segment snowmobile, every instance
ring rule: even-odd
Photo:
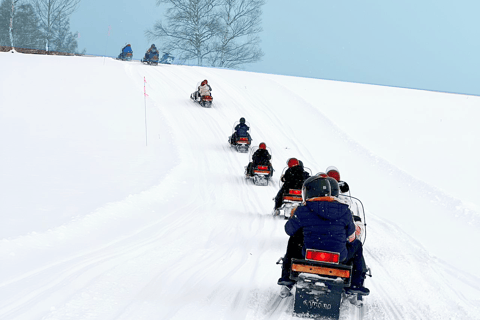
[[[291,274],[290,278],[296,282],[295,287],[296,287],[294,299],[294,315],[300,317],[322,317],[322,319],[339,319],[340,313],[340,306],[343,300],[348,300],[359,308],[363,307],[363,295],[359,294],[349,294],[344,290],[351,285],[352,265],[339,264],[339,253],[307,249],[305,259],[298,259],[292,258]]]
[[[133,52],[131,48],[130,44],[129,44],[124,47],[119,55],[116,59],[118,60],[127,61],[131,61],[133,57]]]
[[[302,195],[302,189],[289,189],[284,192],[282,199],[282,206],[276,210],[272,211],[274,216],[282,216],[286,219],[290,218],[292,210],[303,202]],[[308,172],[311,177],[312,171],[308,168],[304,167],[304,171]],[[288,166],[283,169],[281,176],[282,178],[288,168]],[[279,181],[279,189],[281,189],[283,185],[281,178]]]
[[[268,186],[269,181],[273,174],[273,168],[269,162],[263,164],[259,164],[253,167],[253,175],[249,175],[247,171],[248,167],[249,166],[245,167],[245,176],[247,179],[250,178],[252,179],[254,184],[258,186]],[[254,153],[259,149],[259,147],[255,147],[250,150],[250,154],[249,156],[250,162],[253,162],[252,158]],[[270,148],[267,147],[269,154],[272,155]]]
[[[131,52],[125,52],[127,53],[122,52],[122,54],[121,52],[117,58],[117,60],[127,61],[131,61],[133,57],[133,53]]]
[[[252,139],[248,133],[248,136],[244,136],[240,137],[235,135],[235,128],[239,123],[240,122],[236,121],[233,126],[232,135],[228,137],[228,142],[230,146],[235,148],[237,152],[244,153],[248,153],[249,149]],[[244,123],[249,127],[251,126],[249,125],[248,121]],[[235,137],[235,141],[232,141],[232,137]]]
[[[295,280],[294,307],[293,312],[295,316],[300,317],[318,318],[325,319],[339,319],[340,315],[340,306],[344,301],[348,301],[356,307],[357,318],[362,318],[364,311],[364,295],[360,293],[351,292],[346,288],[350,287],[352,275],[352,265],[339,263],[340,254],[335,252],[329,252],[320,250],[306,249],[305,259],[292,258],[290,273],[290,279]],[[361,205],[352,211],[355,217],[365,216],[363,206],[358,199],[352,197],[352,201]],[[292,295],[292,287],[282,286],[281,297],[286,297]],[[366,266],[366,276],[371,277],[371,270]],[[364,244],[366,235],[363,231],[363,238],[361,234],[359,238]],[[282,257],[276,264],[282,264]]]
[[[241,122],[236,121],[233,125],[232,135],[228,137],[228,142],[232,148],[233,146],[237,152],[243,153],[247,153],[250,148],[250,144],[251,144],[253,139],[249,136],[251,135],[249,133],[248,136],[243,137],[239,137],[235,135],[235,127]],[[250,123],[247,121],[245,123],[250,129]],[[231,141],[233,137],[235,137],[235,141]]]
[[[156,53],[149,53],[147,58],[147,56],[145,56],[142,60],[141,58],[141,62],[150,65],[158,65],[159,61],[159,57],[158,52],[154,52]]]
[[[166,64],[172,64],[174,59],[176,59],[168,53],[165,53],[164,51],[164,53],[159,62],[159,63]]]
[[[195,96],[195,92],[191,94],[190,97],[193,101],[199,103],[202,107],[209,108],[212,106],[213,101],[213,97],[210,95],[199,96],[197,99]]]
[[[194,92],[190,95],[190,99],[191,99],[195,102],[200,104],[202,107],[209,108],[212,106],[213,101],[213,97],[210,95],[199,96],[198,90],[199,86],[200,88],[201,82],[198,82]]]

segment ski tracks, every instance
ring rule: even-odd
[[[367,263],[372,269],[373,279],[367,278],[365,285],[370,288],[371,294],[366,298],[364,319],[425,319],[428,315],[428,319],[477,319],[479,315],[468,311],[471,309],[467,300],[458,298],[458,293],[461,288],[451,286],[450,277],[445,271],[447,267],[439,260],[429,255],[425,249],[397,227],[381,219],[374,214],[369,213],[370,226],[376,225],[375,229],[369,228],[369,244],[365,249],[365,258]]]
[[[176,144],[182,144],[184,152],[180,156],[182,162],[191,163],[189,174],[179,178],[184,180],[189,184],[198,185],[193,195],[209,207],[208,212],[202,212],[203,221],[192,227],[193,231],[201,227],[208,238],[204,244],[191,253],[189,259],[174,262],[177,268],[168,272],[166,286],[170,287],[169,281],[174,281],[179,291],[171,294],[181,300],[197,297],[199,290],[206,300],[194,302],[207,314],[219,314],[230,319],[245,319],[250,313],[258,314],[259,310],[251,310],[252,303],[264,314],[266,306],[258,303],[271,293],[272,286],[277,289],[275,283],[280,273],[280,268],[274,264],[278,257],[278,253],[285,251],[286,239],[281,221],[273,219],[270,213],[273,202],[264,200],[273,198],[276,191],[276,187],[256,187],[244,178],[244,168],[248,163],[248,155],[232,152],[226,141],[231,129],[232,120],[222,111],[222,102],[215,105],[219,108],[204,109],[189,101],[188,95],[179,97],[187,81],[194,82],[191,78],[178,76],[181,70],[175,70],[177,76],[171,82],[165,81],[169,76],[169,70],[149,71],[148,76],[150,86],[163,88],[162,92],[153,91],[150,95],[156,106],[160,107],[170,127],[174,128],[174,139]],[[182,318],[191,312],[191,306],[184,306],[164,314],[165,318]],[[270,274],[269,280],[265,282],[265,274]],[[231,248],[243,248],[240,252]],[[150,305],[153,311],[157,309],[154,305]],[[141,296],[150,296],[148,291]],[[194,265],[188,261],[195,261]],[[195,214],[191,212],[183,214]]]

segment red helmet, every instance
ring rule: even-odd
[[[299,161],[295,158],[290,158],[287,162],[287,164],[289,168],[299,165]]]
[[[329,166],[326,170],[327,175],[333,178],[338,181],[340,181],[340,174],[338,170],[335,166]]]
[[[259,149],[266,149],[266,144],[263,142],[259,144]]]
[[[201,84],[202,86],[208,84],[208,82],[205,78],[205,80],[203,80]]]

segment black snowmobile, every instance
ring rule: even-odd
[[[246,134],[248,135],[242,136],[237,136],[236,133],[235,128],[240,122],[236,121],[233,126],[232,135],[228,137],[228,141],[231,147],[235,148],[237,152],[243,153],[247,153],[249,150],[252,139],[249,133]],[[249,127],[251,126],[250,125],[248,121],[244,123]]]
[[[302,193],[301,189],[289,189],[285,190],[282,196],[282,206],[276,210],[273,211],[273,216],[278,216],[283,217],[286,219],[290,218],[292,210],[296,207],[301,204],[303,200],[302,197]],[[308,168],[304,167],[304,171],[308,172],[311,177],[312,171]],[[282,171],[281,177],[283,177],[285,173],[288,168],[288,165]],[[279,189],[281,189],[284,183],[280,178],[279,183]],[[287,163],[288,164],[288,160]]]
[[[152,49],[151,47],[150,51],[151,52],[147,51],[143,59],[141,59],[141,62],[145,64],[157,66],[159,62],[159,53],[157,49]]]
[[[265,163],[259,164],[253,166],[252,170],[252,174],[249,174],[248,169],[248,165],[245,169],[245,175],[246,179],[252,178],[254,184],[258,186],[267,186],[273,174],[273,168],[269,160]],[[250,149],[249,162],[253,164],[253,158],[252,160],[253,155],[260,147],[254,147]],[[272,155],[270,148],[267,147],[266,150],[268,150],[269,154]]]

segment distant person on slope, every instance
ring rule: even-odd
[[[123,47],[119,58],[122,59],[127,59],[128,57],[128,55],[129,53],[131,58],[133,54],[133,51],[130,44],[127,44],[127,45]]]
[[[211,96],[212,87],[208,84],[208,80],[204,79],[206,80],[203,80],[195,93],[195,97],[193,98],[198,101],[200,97],[205,96]]]
[[[145,56],[144,60],[150,60],[155,54],[158,55],[159,53],[155,45],[156,44],[152,44],[150,48],[149,48],[145,54]]]

